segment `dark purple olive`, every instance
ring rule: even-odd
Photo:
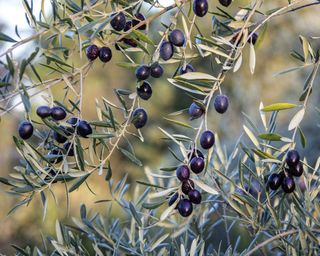
[[[193,3],[193,11],[196,16],[201,17],[205,16],[208,11],[208,4],[207,0],[194,0]]]
[[[176,171],[177,178],[181,181],[187,181],[189,179],[190,175],[189,167],[186,165],[182,165],[178,167]]]
[[[216,111],[221,114],[225,113],[227,110],[229,105],[228,98],[226,95],[220,95],[216,96],[216,97],[214,101],[214,106]]]
[[[63,143],[67,141],[68,140],[67,136],[72,135],[67,131],[66,127],[62,126],[59,126],[59,132],[60,132],[59,134],[56,130],[55,132],[54,130],[53,137],[58,143]]]
[[[105,63],[109,62],[112,58],[112,52],[110,48],[108,47],[102,47],[99,52],[99,58],[101,61]]]
[[[289,176],[288,176],[284,178],[282,184],[282,188],[285,193],[292,193],[295,189],[295,183],[293,178]]]
[[[298,152],[295,150],[289,150],[287,153],[286,158],[286,162],[289,167],[294,167],[298,164],[300,160],[300,156]]]
[[[163,41],[161,44],[160,49],[160,56],[164,61],[168,61],[167,60],[171,59],[174,53],[174,49],[172,44],[171,43],[167,41]]]
[[[179,29],[174,29],[169,35],[169,41],[174,45],[178,47],[180,47],[184,45],[185,41],[185,36],[183,32]]]
[[[57,173],[54,169],[50,168],[51,169],[46,169],[46,170],[48,174],[44,179],[46,181],[53,182],[51,183],[55,183],[58,181],[51,181],[56,178],[57,174]]]
[[[214,133],[212,131],[208,130],[207,130],[203,132],[200,137],[200,145],[201,145],[203,149],[207,149],[211,148],[214,144],[215,140]]]
[[[82,120],[78,123],[77,128],[77,130],[78,134],[82,137],[87,138],[88,135],[92,134],[92,129],[90,125],[87,121],[83,120]]]
[[[24,140],[26,140],[30,138],[33,134],[33,129],[34,131],[32,123],[28,121],[24,121],[20,123],[18,130],[19,136]]]
[[[124,38],[123,41],[124,43],[134,48],[138,46],[137,42],[135,42],[137,41],[131,38]]]
[[[51,108],[51,116],[54,120],[59,121],[64,119],[67,115],[67,114],[64,108],[60,106],[56,106]]]
[[[201,157],[195,157],[193,158],[192,158],[190,163],[190,167],[193,172],[197,174],[202,172],[204,168],[205,164],[204,159]]]
[[[184,194],[187,195],[188,195],[189,191],[193,189],[194,187],[194,183],[193,181],[189,179],[190,180],[183,181],[181,185],[181,189]]]
[[[269,189],[276,190],[281,186],[283,179],[282,175],[275,173],[274,173],[270,175],[267,182],[269,187],[271,188]]]
[[[297,165],[287,168],[287,171],[290,175],[298,177],[302,176],[303,172],[303,166],[301,162],[300,161]]]
[[[232,0],[219,0],[219,3],[224,6],[227,7],[232,3]]]
[[[133,25],[132,21],[127,21],[124,28],[124,32],[126,32],[130,30],[133,26]]]
[[[51,108],[48,106],[39,106],[36,111],[37,115],[41,118],[43,119],[49,117],[51,114]]]
[[[191,120],[193,120],[199,118],[203,115],[205,110],[203,108],[201,105],[195,102],[193,102],[190,106],[188,110],[188,112],[190,116]]]
[[[66,122],[72,126],[72,127],[76,127],[78,123],[80,120],[76,117],[71,117],[71,118],[66,121]]]
[[[249,37],[249,42],[253,44],[254,45],[255,45],[258,39],[258,34],[255,32],[254,32],[251,37],[250,39]]]
[[[144,80],[148,79],[148,78],[150,75],[150,67],[149,67],[146,65],[142,65],[138,67],[135,72],[136,78],[139,80]]]
[[[159,64],[154,64],[156,65],[152,65],[150,69],[151,76],[155,78],[159,78],[163,75],[164,71],[162,66]]]
[[[143,81],[143,83],[138,87],[137,88],[137,93],[140,98],[144,100],[148,100],[152,95],[152,89],[149,83],[145,81]]]
[[[115,30],[118,31],[120,31],[124,29],[126,23],[126,19],[124,13],[120,12],[118,14],[114,14],[112,15],[113,19],[110,22],[111,27]]]
[[[86,54],[87,58],[91,61],[95,60],[99,55],[99,50],[98,46],[97,46],[93,44],[93,45],[88,46],[86,49]]]
[[[121,50],[118,43],[114,43],[116,44],[114,45],[116,50],[118,51],[122,51]]]
[[[179,212],[181,216],[186,217],[190,216],[193,210],[193,207],[191,202],[187,199],[181,199],[178,204],[178,208],[177,206]]]
[[[131,38],[129,37],[131,36],[128,36],[122,39],[122,41],[126,44],[132,47],[137,47],[138,44],[137,43],[135,39]],[[125,32],[129,31],[133,26],[133,22],[131,21],[127,21],[129,22],[126,22],[124,29]]]
[[[132,122],[134,126],[138,129],[144,127],[147,122],[148,118],[146,111],[142,108],[138,108],[136,109],[135,109],[132,115]]]
[[[200,204],[202,199],[201,194],[198,190],[194,189],[190,191],[189,190],[188,196],[190,201],[194,204]]]

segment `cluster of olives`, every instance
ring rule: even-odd
[[[86,54],[87,58],[91,61],[93,61],[99,57],[100,60],[105,63],[109,62],[112,58],[112,52],[110,48],[108,47],[102,47],[100,48],[94,44],[93,44],[86,48]]]
[[[188,165],[182,165],[177,170],[177,177],[182,183],[181,190],[184,195],[189,197],[189,199],[184,198],[180,198],[177,208],[180,214],[185,217],[190,215],[192,211],[192,203],[197,204],[201,203],[201,195],[199,191],[195,189],[193,181],[189,179],[190,171]],[[140,65],[135,72],[136,77],[140,84],[136,89],[137,95],[143,100],[149,100],[152,95],[152,88],[150,84],[147,80],[150,76],[154,78],[160,78],[163,74],[164,68],[157,62],[150,65]],[[168,39],[162,41],[159,50],[160,58],[166,61],[172,58],[176,47],[183,47],[186,42],[186,35],[179,29],[174,29],[168,34]],[[146,18],[138,12],[133,20],[126,21],[126,16],[122,11],[113,15],[110,24],[115,31],[127,31],[138,24]],[[107,47],[103,47],[99,49],[96,45],[90,45],[87,49],[87,56],[89,60],[93,60],[98,57],[104,62],[110,61],[112,54],[111,49]],[[131,119],[132,123],[138,130],[146,125],[148,118],[147,113],[144,109],[139,107],[133,111]],[[191,154],[190,165],[191,171],[197,174],[201,172],[204,168],[204,158],[202,153],[198,149]],[[205,16],[208,11],[208,0],[193,0],[193,10],[196,16],[201,17]],[[202,133],[200,137],[200,144],[203,149],[208,149],[212,147],[214,143],[214,132],[207,130]],[[218,113],[224,113],[228,107],[228,98],[224,95],[218,95],[215,100],[214,105]],[[200,104],[193,102],[188,110],[192,120],[198,118],[204,113],[204,107]],[[180,75],[195,71],[194,67],[189,63],[182,66],[179,70]],[[124,37],[121,41],[133,47],[137,46],[136,39],[132,39],[128,37]],[[170,199],[169,205],[173,204],[180,195],[176,192]],[[225,1],[219,1],[225,6],[230,5]],[[140,31],[146,29],[146,25],[139,27]],[[119,47],[116,43],[115,47],[119,50]]]
[[[215,109],[218,113],[222,114],[226,112],[228,108],[229,104],[229,101],[227,96],[222,94],[215,96],[214,105]],[[193,102],[189,107],[188,111],[190,116],[190,118],[191,120],[199,118],[203,115],[205,111],[205,107],[202,103],[198,102]]]
[[[185,45],[186,39],[185,34],[179,29],[175,29],[170,32],[170,33],[168,37],[168,40],[163,40],[160,46],[160,56],[163,60],[167,61],[167,60],[171,59],[174,53],[174,47],[181,47]],[[190,64],[186,64],[185,66],[181,66],[179,70],[180,75],[191,72],[195,72],[195,71],[194,67]]]
[[[152,89],[149,83],[146,81],[150,76],[154,78],[159,78],[163,75],[164,71],[163,67],[159,63],[155,62],[150,66],[144,64],[139,66],[135,71],[136,78],[141,82],[140,86],[137,88],[137,92],[138,96],[144,100],[148,100],[152,94]],[[169,35],[169,41],[162,41],[160,48],[160,57],[164,60],[169,60],[173,56],[174,50],[174,46],[179,47],[183,46],[186,40],[183,32],[179,29],[174,29]],[[179,71],[180,75],[190,72],[194,72],[195,70],[191,64],[188,64],[184,67],[182,66]]]
[[[125,32],[129,30],[133,27],[137,25],[142,21],[146,19],[145,18],[143,14],[139,13],[135,14],[135,18],[129,21],[126,21],[126,18],[123,12],[118,12],[120,13],[113,14],[112,17],[113,17],[110,23],[111,26],[114,30],[119,32],[123,30]],[[86,50],[86,54],[88,59],[91,61],[95,60],[99,57],[100,60],[105,63],[109,62],[112,58],[112,52],[110,48],[108,47],[103,47],[99,48],[99,47],[93,44],[89,46],[88,46]],[[137,47],[137,44],[135,40],[130,38],[124,37],[126,38],[121,39],[121,41],[133,47]],[[145,30],[147,25],[143,25],[138,28],[140,30]],[[120,50],[119,46],[116,43],[115,48],[118,50]]]
[[[201,193],[194,188],[194,182],[190,178],[190,168],[193,173],[197,174],[201,173],[204,169],[205,166],[204,157],[200,150],[193,150],[189,155],[190,160],[189,165],[182,165],[177,168],[176,173],[177,177],[181,182],[181,189],[182,193],[175,192],[169,199],[169,207],[173,204],[179,199],[176,209],[177,209],[181,216],[185,217],[189,216],[193,212],[193,208],[192,204],[201,204]],[[200,144],[203,149],[208,150],[213,146],[215,142],[215,138],[214,133],[210,130],[206,130],[201,133],[200,138]],[[190,106],[188,111],[190,116],[191,120],[199,118],[203,115],[205,111],[205,107],[202,103],[198,102],[193,102]],[[214,101],[214,106],[217,112],[221,114],[226,112],[229,104],[228,101],[228,97],[224,95],[217,95]],[[185,71],[188,72],[193,72],[194,70],[192,66],[188,64]],[[184,197],[188,196],[188,198]]]
[[[295,189],[295,182],[293,177],[300,177],[303,173],[303,166],[301,162],[300,161],[300,157],[299,153],[295,150],[289,150],[286,156],[286,166],[284,170],[279,173],[274,173],[269,176],[267,183],[268,187],[273,190],[277,190],[281,185],[283,191],[286,193],[292,193]]]
[[[208,10],[208,1],[206,0],[194,0],[193,3],[193,11],[196,16],[201,17],[205,16],[207,14]],[[256,42],[258,38],[258,34],[257,33],[253,33],[251,37],[247,40],[254,45],[255,45]],[[219,2],[222,6],[227,7],[232,3],[232,0],[219,0]],[[238,37],[240,30],[238,30],[232,38],[230,42],[232,43],[236,43],[235,42]],[[239,44],[241,40],[243,35],[241,35],[241,37],[237,44]]]
[[[138,81],[140,82],[139,87],[136,88],[137,95],[144,100],[149,100],[152,95],[152,88],[150,84],[147,80],[150,76],[154,78],[159,78],[163,75],[164,71],[163,67],[157,62],[149,66],[144,64],[139,66],[135,71],[135,75]],[[174,46],[179,47],[183,46],[185,43],[185,36],[183,32],[179,29],[174,29],[169,35],[169,41],[162,41],[160,48],[160,57],[164,60],[169,60],[173,55],[174,50]],[[142,128],[146,124],[147,120],[147,115],[146,111],[142,108],[137,108],[132,115],[132,122],[137,129]],[[185,68],[181,67],[180,70],[180,74],[182,74],[195,71],[191,64],[187,64]]]
[[[181,47],[185,45],[186,39],[184,33],[179,29],[175,29],[171,31],[168,38],[170,39],[168,40],[163,40],[160,46],[160,57],[165,61],[166,61],[172,58],[174,53],[174,46],[177,47]]]
[[[92,129],[90,125],[87,121],[79,119],[75,117],[72,117],[65,122],[69,124],[69,126],[58,125],[58,130],[54,130],[52,134],[53,140],[59,144],[63,143],[63,147],[55,146],[51,149],[49,153],[52,157],[48,160],[52,163],[58,163],[62,161],[64,153],[69,156],[74,156],[74,148],[73,143],[70,142],[68,138],[76,131],[79,136],[86,138],[92,133]],[[65,119],[67,115],[66,111],[63,107],[59,106],[55,106],[51,108],[47,106],[39,106],[36,112],[39,117],[43,119],[50,118],[54,121],[57,122],[61,121]],[[20,137],[24,140],[29,139],[33,134],[34,129],[32,123],[28,121],[23,121],[19,126],[18,132]]]
[[[193,204],[200,204],[202,199],[201,194],[195,187],[194,182],[190,178],[190,168],[193,173],[197,174],[201,173],[204,169],[205,165],[204,156],[199,150],[194,150],[189,153],[189,157],[191,160],[188,165],[181,165],[177,168],[176,173],[177,177],[181,182],[181,192],[183,193],[176,192],[170,196],[169,201],[169,206],[173,205],[179,199],[176,208],[182,217],[187,217],[192,214],[193,208]]]
[[[129,31],[131,28],[137,26],[140,22],[145,20],[145,19],[144,15],[140,13],[136,13],[134,16],[134,19],[127,21],[125,16],[123,12],[119,12],[118,14],[111,15],[114,17],[113,18],[110,23],[112,28],[117,31],[119,32],[123,30],[125,32]],[[132,47],[137,47],[138,44],[137,44],[136,40],[128,37],[126,37],[120,40],[120,41]],[[139,26],[138,30],[145,30],[146,28],[146,24]],[[117,43],[114,47],[118,50],[120,50],[120,49]]]
[[[146,100],[150,99],[152,95],[152,88],[149,82],[145,81],[147,79],[151,76],[150,75],[154,78],[160,78],[163,74],[164,71],[162,66],[158,63],[155,63],[150,66],[146,65],[141,65],[136,69],[135,73],[136,77],[140,83],[139,87],[136,88],[137,94],[141,99]]]
[[[205,165],[204,156],[201,151],[193,149],[188,155],[188,159],[192,159],[189,161],[189,165],[184,164],[179,166],[176,170],[176,174],[177,178],[181,181],[181,193],[180,194],[177,192],[172,195],[169,200],[169,207],[179,198],[179,202],[177,204],[177,209],[181,216],[188,217],[192,213],[193,209],[192,204],[201,204],[201,193],[195,188],[194,183],[190,178],[190,168],[193,173],[197,174],[201,173],[204,169]],[[215,137],[213,132],[209,130],[201,132],[200,139],[200,144],[203,149],[208,150],[214,145],[215,141]],[[188,196],[188,198],[184,197]]]
[[[135,18],[133,20],[127,21],[124,13],[123,12],[119,12],[112,15],[113,19],[110,22],[111,27],[115,30],[119,32],[126,29],[126,25],[130,24],[132,28],[133,27],[139,24],[140,22],[145,20],[145,19],[144,15],[140,13],[136,13],[135,16]],[[144,30],[146,29],[146,25],[143,25],[138,28],[140,30]],[[128,28],[127,32],[129,30]]]
[[[162,66],[158,63],[155,63],[150,66],[146,65],[141,65],[136,69],[135,74],[139,82],[139,86],[136,89],[137,95],[143,100],[148,100],[151,98],[152,94],[152,88],[149,82],[144,80],[149,79],[150,75],[154,78],[160,78],[163,74],[164,70]],[[147,113],[143,108],[137,108],[133,111],[132,116],[132,121],[131,121],[137,129],[144,127],[146,123],[148,118]]]

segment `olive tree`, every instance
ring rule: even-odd
[[[66,185],[66,195],[89,183],[88,178],[96,173],[107,183],[112,200],[98,201],[111,210],[110,202],[116,203],[127,214],[124,220],[116,216],[104,216],[98,212],[89,214],[85,205],[80,206],[80,219],[72,217],[73,225],[56,222],[56,237],[45,237],[42,247],[29,246],[25,248],[14,245],[18,255],[112,255],[188,255],[316,255],[320,254],[319,197],[319,152],[309,152],[316,161],[312,164],[298,151],[297,143],[308,149],[308,134],[303,132],[301,125],[308,109],[319,67],[319,49],[316,40],[300,35],[300,49],[291,51],[298,65],[277,73],[282,75],[312,67],[300,94],[290,102],[276,102],[266,106],[259,104],[260,122],[247,116],[242,135],[234,143],[231,152],[227,153],[217,133],[210,128],[212,113],[223,115],[232,107],[232,98],[224,93],[224,79],[247,67],[254,76],[260,47],[267,32],[267,27],[275,18],[318,5],[320,1],[295,0],[286,2],[274,1],[277,8],[269,9],[263,0],[241,2],[236,0],[175,0],[170,6],[163,6],[160,1],[84,0],[70,0],[32,1],[23,0],[27,22],[34,32],[32,36],[21,39],[17,28],[15,37],[0,33],[0,40],[12,44],[0,54],[6,72],[1,81],[1,115],[8,114],[22,103],[25,110],[25,118],[14,133],[13,139],[21,160],[14,170],[14,174],[0,179],[12,194],[22,199],[11,211],[19,210],[36,197],[41,197],[45,217],[48,197],[53,195],[52,189],[58,181]],[[191,100],[189,109],[176,109],[165,121],[173,125],[174,131],[158,127],[168,145],[168,152],[175,160],[174,166],[162,166],[157,170],[149,170],[136,155],[132,140],[144,141],[144,131],[148,129],[148,110],[142,107],[144,101],[152,99],[153,86],[149,78],[158,79],[180,90],[179,97]],[[118,65],[135,75],[134,87],[113,90],[118,103],[106,98],[92,99],[96,104],[96,120],[86,120],[83,116],[83,87],[96,62],[108,65]],[[145,180],[128,184],[127,175],[117,182],[113,177],[111,161],[115,152],[120,152],[134,164],[145,170]],[[63,100],[56,100],[53,93],[47,99],[47,104],[36,107],[36,113],[32,112],[31,98],[46,91],[63,82]],[[281,134],[277,129],[277,116],[290,110],[295,113],[287,126],[287,134]],[[31,55],[18,60],[11,55],[15,50],[31,42],[35,45]],[[199,72],[191,62],[196,59],[209,59],[213,72]],[[206,24],[206,31],[201,31],[198,25],[206,15],[212,17],[212,24]],[[251,239],[245,247],[241,246],[243,235],[232,231],[239,228]],[[127,61],[115,64],[114,55],[122,55]],[[155,32],[149,28],[156,22],[163,29]],[[167,77],[164,71],[173,65],[176,70]],[[33,5],[42,5],[40,13],[34,13]],[[86,59],[85,64],[81,66],[76,63],[77,58]],[[134,188],[135,194],[128,195],[129,185]],[[170,19],[161,22],[162,15],[169,15]],[[189,128],[191,132],[185,135],[181,128]],[[43,7],[49,1],[49,11]],[[39,72],[39,68],[45,68],[46,72]],[[20,101],[11,103],[18,96]],[[35,121],[35,114],[41,121]]]

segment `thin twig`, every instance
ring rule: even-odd
[[[117,139],[113,145],[107,156],[101,161],[99,165],[90,170],[89,173],[91,173],[99,168],[99,166],[102,166],[109,160],[113,153],[116,148],[118,148],[118,145],[125,134],[127,129],[129,125],[131,120],[132,114],[135,108],[135,105],[137,97],[135,97],[133,101],[132,106],[128,114],[127,120],[123,126],[121,131],[117,137]]]
[[[10,53],[15,49],[18,47],[31,41],[38,38],[38,37],[47,32],[51,30],[41,30],[37,32],[37,33],[14,44],[8,49],[4,52],[0,54],[0,58],[1,57],[8,54],[9,53]]]
[[[287,13],[292,12],[305,8],[305,7],[309,7],[315,5],[319,5],[320,3],[319,1],[312,3],[297,7],[298,8],[294,8],[286,12]]]

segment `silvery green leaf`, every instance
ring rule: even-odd
[[[163,235],[153,243],[151,244],[150,251],[151,252],[155,250],[155,249],[171,234],[167,233]]]
[[[174,124],[177,125],[188,128],[194,129],[192,126],[184,122],[172,119],[166,118],[164,117],[165,120],[169,121],[169,122]]]
[[[243,58],[242,57],[242,53],[240,53],[240,54],[236,61],[235,62],[233,69],[233,72],[237,72],[240,68],[242,63]]]
[[[183,243],[181,243],[180,246],[180,255],[182,256],[186,256],[186,251]]]
[[[198,241],[198,238],[194,238],[196,239],[192,239],[194,240],[192,241],[190,250],[189,255],[191,256],[195,256],[196,254],[197,245]]]
[[[213,195],[218,195],[219,193],[219,192],[210,186],[207,185],[201,181],[196,179],[193,180],[195,184],[196,185],[202,189],[203,190]]]
[[[297,112],[290,122],[288,128],[289,131],[294,129],[299,126],[299,125],[303,118],[305,113],[305,108],[303,108]]]
[[[206,45],[200,44],[196,45],[201,48],[201,49],[215,54],[221,56],[225,58],[230,59],[230,57],[226,54],[223,52],[219,50],[218,51],[218,47],[210,47]]]
[[[61,243],[61,246],[64,242],[62,231],[61,225],[57,219],[56,221],[56,231],[55,229],[56,233],[57,239],[60,245]]]
[[[178,88],[193,94],[203,95],[207,95],[206,94],[199,86],[195,86],[194,84],[192,87],[190,83],[188,87],[184,84],[182,83],[178,83],[181,81],[177,81],[173,79],[168,78],[169,83]]]
[[[264,107],[263,102],[260,102],[259,110],[261,119],[264,127],[267,132],[267,125],[266,116],[264,112],[262,110]]]
[[[165,210],[163,212],[160,217],[160,221],[164,221],[169,215],[169,214],[173,213],[171,212],[174,211],[175,208],[178,200],[175,200],[177,201]]]
[[[300,35],[299,38],[302,44],[303,48],[304,57],[304,61],[307,62],[309,53],[309,43],[306,38]]]
[[[132,215],[137,223],[141,228],[142,224],[142,223],[134,206],[130,201],[129,203],[129,208],[132,214]]]
[[[251,74],[255,74],[254,73],[256,62],[256,57],[254,45],[252,43],[248,44],[250,45],[250,53],[249,62],[250,70]]]
[[[205,73],[197,72],[189,72],[175,77],[175,79],[190,80],[208,81],[216,81],[217,79],[217,78],[211,75]]]
[[[147,196],[149,197],[147,198],[152,199],[166,196],[167,195],[171,192],[175,191],[178,188],[174,187],[172,188],[168,188],[168,189],[157,192],[151,193]]]
[[[257,139],[253,133],[247,126],[243,125],[244,130],[245,132],[256,147],[259,147],[259,143]]]
[[[134,163],[138,165],[138,166],[142,166],[143,165],[141,161],[133,154],[127,150],[123,148],[120,148],[119,146],[119,151],[122,153],[130,160]]]

